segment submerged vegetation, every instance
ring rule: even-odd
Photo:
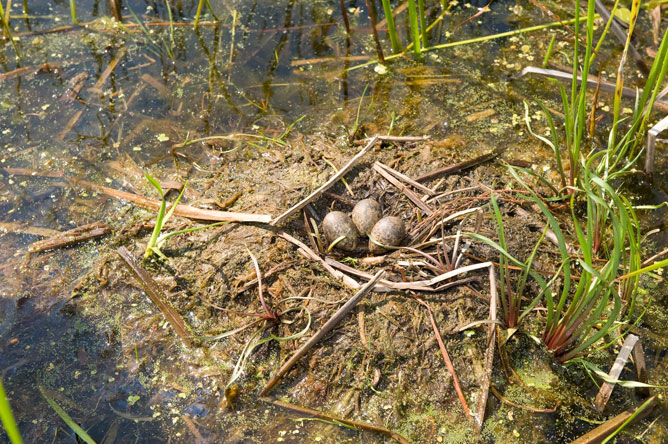
[[[90,18],[91,2],[70,0],[60,13],[73,24],[52,29],[49,16],[23,2],[24,27],[8,2],[0,3],[3,28],[0,115],[7,124],[2,167],[4,231],[25,235],[12,240],[1,273],[18,270],[32,278],[8,280],[16,313],[24,306],[48,319],[62,315],[68,328],[25,332],[43,321],[25,312],[0,343],[0,363],[8,372],[9,396],[0,382],[0,417],[11,443],[22,442],[8,402],[14,406],[24,436],[39,441],[52,432],[50,418],[35,420],[27,394],[36,391],[77,437],[56,430],[53,441],[112,442],[126,423],[138,441],[169,436],[180,442],[306,439],[353,439],[354,433],[375,433],[400,442],[475,442],[568,442],[592,428],[587,421],[605,421],[605,416],[588,408],[599,380],[626,393],[613,398],[609,412],[633,408],[626,421],[600,439],[608,441],[649,411],[656,398],[625,399],[632,384],[590,370],[612,366],[619,343],[641,330],[651,302],[643,287],[662,284],[655,272],[668,264],[661,254],[646,260],[652,247],[638,208],[660,208],[660,202],[639,206],[637,192],[644,141],[668,73],[668,34],[659,16],[653,62],[641,82],[627,61],[646,6],[631,0],[626,37],[616,57],[609,33],[623,4],[615,0],[609,18],[597,16],[594,0],[572,4],[492,2],[477,9],[468,3],[420,0],[243,2],[127,2],[112,26]],[[325,214],[345,213],[367,197],[378,200],[379,216],[395,218],[407,232],[398,242],[379,242],[352,227],[353,246],[343,251],[343,236],[325,241],[318,224]],[[546,67],[556,57],[572,66],[566,88],[554,79],[529,86],[519,67],[536,59]],[[22,257],[24,237],[54,236],[53,251]],[[115,228],[102,246],[79,243],[98,237],[85,224],[106,217]],[[611,102],[598,96],[603,70],[616,70]],[[532,47],[524,35],[549,28],[559,29]],[[642,386],[653,388],[666,380],[654,373]],[[32,195],[31,182],[58,183]],[[33,97],[21,90],[23,83],[45,89]],[[131,280],[120,268],[116,250],[133,271]],[[57,290],[48,286],[56,268],[62,276]],[[629,84],[642,85],[625,108]],[[25,362],[19,347],[38,351]],[[638,370],[644,357],[636,347],[633,358]],[[656,352],[650,371],[664,365]],[[16,222],[28,217],[40,231]],[[89,71],[98,76],[94,85],[85,84]],[[178,196],[168,202],[167,181]],[[44,60],[71,51],[70,59]],[[653,354],[660,342],[648,334]],[[535,24],[548,11],[551,23]],[[5,86],[17,79],[16,92]]]

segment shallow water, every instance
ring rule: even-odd
[[[506,146],[505,160],[532,162],[540,172],[550,168],[550,150],[528,135],[523,118],[523,101],[538,97],[557,110],[557,91],[547,80],[514,78],[524,66],[540,64],[552,33],[558,35],[554,61],[568,66],[569,34],[558,28],[425,53],[419,62],[408,56],[390,63],[386,73],[374,66],[347,70],[376,57],[364,1],[346,1],[354,33],[347,39],[337,1],[212,1],[219,23],[206,14],[197,31],[191,25],[197,9],[197,1],[172,1],[173,31],[164,2],[134,0],[123,3],[125,29],[111,22],[108,2],[77,1],[78,20],[87,26],[70,28],[69,2],[28,2],[28,17],[21,17],[19,1],[13,4],[11,24],[21,58],[6,41],[0,48],[0,166],[15,169],[0,177],[2,224],[0,270],[0,369],[24,438],[29,442],[75,442],[72,432],[50,409],[37,390],[40,386],[99,442],[192,442],[200,435],[209,442],[376,442],[379,436],[317,421],[296,421],[297,416],[255,401],[252,387],[242,395],[237,410],[222,413],[217,403],[236,356],[221,362],[206,350],[184,353],[157,311],[147,306],[142,292],[101,289],[92,295],[85,291],[90,280],[120,273],[103,256],[129,240],[120,236],[26,257],[28,245],[41,238],[34,228],[64,231],[95,221],[107,221],[117,232],[154,218],[129,204],[43,176],[46,171],[155,197],[142,175],[147,172],[165,180],[190,179],[193,188],[222,187],[221,202],[246,182],[241,211],[279,214],[288,201],[330,174],[314,167],[312,176],[281,163],[292,147],[258,137],[282,137],[317,136],[336,141],[338,166],[356,150],[345,145],[359,113],[360,133],[425,134],[442,143],[422,158],[419,151],[396,154],[435,167]],[[549,381],[554,370],[541,364],[540,352],[520,342],[518,360],[525,359],[527,376],[551,389],[585,386],[558,414],[538,414],[505,407],[491,397],[483,442],[569,442],[592,427],[590,420],[605,419],[583,408],[593,388],[574,371],[556,373],[568,383]],[[486,4],[482,1],[455,5],[430,34],[430,44],[473,38],[551,21],[529,3],[494,2],[489,13],[456,27]],[[463,418],[459,412],[426,412],[407,405],[377,407],[417,442],[472,442],[470,430],[452,426]],[[662,282],[651,293],[653,303],[642,326],[651,375],[656,384],[665,384],[666,292]],[[657,204],[667,199],[668,177],[659,173],[653,187],[639,179],[637,191],[642,202]],[[643,228],[664,230],[665,209],[644,217]],[[627,391],[617,390],[610,405],[615,413],[633,405]],[[665,420],[659,419],[643,442],[660,442],[665,435]],[[234,135],[226,139],[174,148],[174,144],[214,135]],[[354,390],[340,388],[343,412],[354,403]],[[281,167],[294,179],[277,192],[276,182]],[[663,231],[649,238],[658,252],[668,243]],[[429,23],[443,12],[437,2],[427,2]],[[407,11],[396,20],[406,44]],[[180,288],[191,283],[166,280],[160,284]],[[613,72],[615,59],[610,55],[602,69]],[[131,16],[131,9],[148,28],[144,32]],[[212,177],[228,181],[231,186],[211,185]],[[257,380],[272,368],[257,365]],[[387,36],[381,33],[386,55],[390,53]],[[619,442],[641,442],[626,434]],[[547,5],[566,18],[560,5]],[[192,250],[198,252],[197,237],[193,237]],[[618,53],[611,44],[605,54]],[[645,424],[632,429],[637,436]]]

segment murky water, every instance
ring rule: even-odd
[[[537,96],[558,110],[557,91],[548,81],[513,77],[526,65],[541,65],[551,34],[558,35],[553,61],[568,66],[570,34],[558,28],[425,53],[420,61],[406,55],[382,70],[375,65],[351,69],[376,57],[365,1],[345,1],[353,32],[347,38],[338,1],[211,1],[219,22],[205,10],[199,29],[192,29],[198,1],[170,1],[173,27],[164,1],[123,1],[124,26],[112,22],[108,1],[76,1],[78,19],[85,27],[70,27],[69,2],[27,1],[28,11],[13,1],[11,26],[21,58],[7,41],[0,44],[0,167],[7,168],[0,176],[0,249],[0,370],[26,442],[76,442],[72,431],[51,411],[38,390],[40,386],[99,442],[377,442],[383,438],[318,421],[306,421],[254,399],[260,382],[273,367],[258,364],[235,410],[223,411],[219,406],[222,390],[237,357],[226,355],[225,346],[185,351],[141,292],[117,286],[122,272],[112,252],[120,245],[148,239],[149,231],[134,237],[153,216],[130,205],[48,175],[74,177],[110,187],[156,197],[142,175],[148,172],[163,180],[189,180],[204,205],[226,200],[240,189],[239,211],[275,214],[330,174],[312,161],[309,153],[323,154],[315,136],[336,141],[331,158],[348,158],[357,150],[346,145],[359,114],[360,134],[429,135],[436,142],[429,152],[396,152],[393,158],[442,165],[506,146],[505,159],[535,163],[538,170],[549,165],[550,151],[528,135],[523,122],[523,101]],[[505,406],[491,397],[482,442],[569,442],[604,418],[584,408],[596,388],[575,371],[553,370],[532,343],[517,345],[532,351],[516,357],[532,384],[549,391],[573,390],[572,402],[555,413],[536,413]],[[377,411],[359,413],[360,398],[351,387],[337,387],[340,404],[333,405],[315,395],[303,396],[340,411],[355,411],[369,422],[388,423],[416,442],[475,442],[469,427],[452,425],[463,420],[455,400],[446,409],[422,408],[420,402],[429,402],[429,386],[452,390],[434,383],[405,398],[405,405],[376,405]],[[552,21],[528,2],[494,1],[489,12],[459,26],[487,2],[453,3],[429,35],[431,45],[513,30]],[[653,382],[665,385],[666,308],[664,282],[651,291],[652,303],[641,329]],[[26,256],[28,246],[42,237],[96,221],[110,223],[115,235],[68,248]],[[660,172],[653,186],[639,184],[640,201],[656,204],[667,199],[668,177]],[[653,252],[665,247],[665,209],[643,219],[644,227],[663,230],[651,237]],[[641,440],[625,434],[618,442],[663,442],[666,420],[660,419]],[[167,278],[160,283],[182,295],[211,283]],[[265,140],[288,133],[299,140],[305,153],[296,162],[291,146]],[[618,412],[633,405],[629,389],[615,391],[609,411]],[[439,2],[427,2],[428,23],[434,21],[444,12]],[[407,11],[396,18],[400,33],[407,44]],[[229,136],[218,140],[177,147],[188,140],[216,135]],[[272,242],[255,232],[249,239],[271,252]],[[206,323],[191,304],[187,321]],[[202,251],[197,235],[183,251]],[[565,18],[568,10],[549,2],[548,7]],[[613,55],[602,66],[613,73]],[[631,429],[636,438],[649,423]],[[391,53],[385,33],[381,33],[387,55]],[[295,180],[279,184],[280,174]],[[605,54],[618,53],[610,43]],[[108,288],[100,281],[116,281]],[[206,195],[208,188],[221,194]]]

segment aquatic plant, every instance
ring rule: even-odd
[[[173,47],[173,26],[171,13],[171,9],[168,8],[170,23],[170,34],[171,42],[169,45],[167,42],[163,41],[161,46],[154,40],[151,33],[131,8],[127,6],[128,9],[133,18],[140,28],[145,38],[148,50],[161,59],[163,48],[164,48],[167,55],[170,59],[174,60]]]
[[[164,225],[172,215],[178,204],[185,190],[187,183],[183,186],[180,193],[175,201],[167,213],[166,208],[167,203],[166,200],[165,195],[158,181],[148,174],[145,175],[147,179],[155,188],[158,192],[161,198],[161,205],[157,215],[154,230],[145,250],[144,259],[147,259],[153,252],[160,256],[164,257],[159,250],[158,239],[161,231]]]
[[[543,340],[558,361],[565,362],[585,353],[586,349],[612,331],[626,308],[628,317],[633,314],[639,276],[654,269],[668,265],[668,259],[641,269],[639,231],[635,211],[629,201],[591,169],[593,158],[583,168],[584,175],[583,188],[570,197],[571,222],[576,235],[576,246],[569,245],[558,221],[544,202],[520,177],[514,167],[509,167],[510,174],[529,192],[529,199],[540,208],[556,238],[562,265],[551,281],[552,285],[558,275],[562,281],[560,296],[556,297],[549,288],[544,292],[547,314]],[[605,219],[609,221],[604,232],[607,241],[602,244],[603,257],[598,257],[594,250],[597,222],[600,213],[605,213]],[[584,227],[580,222],[578,198],[584,200],[585,210]],[[576,267],[580,272],[575,289],[573,272]],[[573,249],[577,255],[575,260],[571,255]]]
[[[210,0],[199,0],[198,6],[196,12],[194,23],[194,28],[197,30],[198,26],[203,5],[205,3],[214,20],[218,21],[218,19],[209,1]]]
[[[76,10],[76,5],[75,0],[69,0],[70,11],[72,23],[75,25],[79,24],[78,23],[77,15]]]
[[[2,5],[2,1],[0,0],[0,21],[2,25],[4,37],[9,40],[14,48],[17,55],[20,59],[20,55],[17,44],[14,40],[11,29],[9,25],[9,17],[10,13],[9,8],[5,11]],[[10,4],[8,1],[7,5],[10,6]]]
[[[391,43],[392,49],[394,53],[399,53],[401,50],[401,46],[399,37],[397,33],[390,3],[390,0],[382,0],[382,3],[387,23],[388,33]]]
[[[522,263],[520,275],[516,282],[516,286],[513,290],[511,286],[510,265],[507,256],[508,247],[506,242],[503,221],[495,194],[492,191],[491,198],[491,202],[499,240],[499,245],[504,251],[499,258],[500,280],[499,278],[501,304],[504,315],[505,324],[507,328],[514,328],[518,326],[520,320],[523,315],[521,312],[521,304],[523,299],[527,281],[535,257],[541,244],[544,239],[547,232],[547,226],[537,242],[528,259]],[[529,311],[524,311],[525,316]],[[535,299],[535,304],[539,301]]]
[[[416,56],[419,56],[421,53],[420,38],[420,31],[418,23],[417,10],[415,0],[408,0],[409,20],[410,25],[410,29],[413,45],[413,51]]]
[[[80,439],[88,444],[97,444],[84,429],[80,426],[69,416],[67,412],[60,407],[52,398],[48,396],[44,388],[39,385],[39,389],[42,395],[49,405],[61,418],[76,434],[78,437]]]
[[[0,380],[0,420],[9,439],[12,444],[22,444],[23,442],[17,426],[1,379]]]
[[[546,118],[550,133],[549,139],[535,134],[527,121],[530,132],[550,147],[553,152],[562,187],[571,195],[576,187],[580,187],[584,178],[583,167],[594,155],[597,161],[588,166],[603,180],[610,181],[631,171],[636,164],[641,153],[640,142],[646,132],[649,117],[668,69],[668,29],[662,38],[657,55],[647,77],[642,93],[637,96],[629,128],[622,137],[618,138],[619,127],[626,120],[620,118],[621,103],[624,80],[623,72],[640,6],[640,0],[633,0],[632,5],[628,33],[617,72],[613,105],[613,119],[608,136],[606,146],[587,149],[587,76],[610,26],[619,2],[615,3],[611,16],[595,46],[593,32],[594,28],[595,10],[594,0],[589,0],[587,5],[585,55],[580,58],[580,0],[575,5],[573,63],[572,75],[569,98],[564,87],[559,84],[564,117],[563,128],[563,136],[560,137],[550,113],[539,100],[538,104]],[[563,148],[560,142],[562,137],[565,143]],[[565,159],[561,152],[566,154]]]

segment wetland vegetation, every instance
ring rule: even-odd
[[[668,263],[666,160],[660,133],[668,106],[664,91],[668,60],[665,1],[592,1],[280,0],[78,0],[45,2],[0,0],[0,215],[0,398],[1,442],[226,442],[661,443],[668,439],[664,389],[668,383],[668,291],[661,272]],[[353,209],[363,199],[373,199],[373,221],[364,229]],[[388,235],[377,226],[390,220],[396,232]],[[321,224],[328,214],[337,217],[337,227]]]

